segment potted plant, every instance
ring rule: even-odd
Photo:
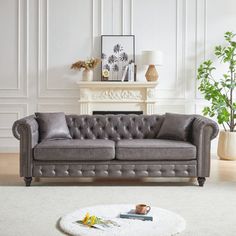
[[[224,36],[226,43],[224,46],[216,46],[214,52],[218,59],[227,66],[227,71],[222,77],[216,79],[212,72],[217,69],[213,66],[213,62],[210,60],[205,61],[199,66],[197,79],[200,81],[199,90],[203,93],[206,100],[210,101],[211,105],[208,106],[203,109],[203,114],[212,117],[217,117],[218,123],[222,125],[224,129],[220,132],[218,144],[218,150],[217,152],[220,159],[236,160],[236,102],[235,98],[236,78],[236,43],[235,38],[236,34],[232,32],[226,32]]]
[[[80,60],[71,65],[71,69],[79,70],[84,69],[83,71],[83,75],[82,76],[84,81],[92,81],[93,79],[93,70],[99,64],[100,60],[97,58],[93,58],[83,61]]]

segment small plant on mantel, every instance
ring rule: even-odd
[[[80,70],[82,69],[87,70],[91,70],[95,69],[98,64],[99,64],[100,60],[101,59],[96,58],[92,58],[84,61],[80,60],[76,62],[71,65],[71,69]]]
[[[226,73],[222,75],[222,78],[214,78],[212,72],[217,69],[213,66],[213,62],[210,60],[205,61],[199,66],[197,79],[200,81],[199,89],[204,95],[205,99],[211,102],[211,105],[204,108],[202,113],[211,117],[217,117],[218,123],[223,125],[224,129],[224,132],[221,131],[218,146],[218,155],[223,159],[236,159],[236,116],[236,107],[235,94],[234,94],[236,86],[236,35],[232,32],[226,32],[224,36],[226,43],[225,47],[220,45],[215,47],[215,54],[222,63],[226,64],[228,69]],[[229,147],[229,143],[234,150],[234,151]]]
[[[83,80],[86,81],[92,81],[93,79],[93,70],[96,68],[100,61],[100,59],[96,58],[92,58],[84,61],[80,60],[76,62],[71,65],[71,69],[79,70],[84,69],[83,72]]]

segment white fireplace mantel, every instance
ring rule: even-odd
[[[79,101],[80,114],[92,114],[93,111],[143,111],[144,114],[156,114],[156,101],[157,103],[156,94],[156,87],[158,84],[158,82],[107,82],[99,81],[87,82],[81,81],[77,83],[79,87]]]

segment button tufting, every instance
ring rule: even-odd
[[[98,166],[93,164],[75,165],[66,165],[60,164],[55,165],[45,164],[46,165],[33,166],[33,176],[56,176],[60,177],[67,176],[82,176],[91,177],[104,175],[105,176],[136,176],[150,176],[154,177],[169,176],[179,176],[177,175],[186,176],[196,176],[197,172],[196,171],[196,165],[188,165],[184,166],[180,165],[143,165],[145,166],[139,165],[111,165],[113,164],[100,165]]]

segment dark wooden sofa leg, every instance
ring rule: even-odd
[[[32,177],[24,177],[25,185],[26,187],[27,185],[27,187],[31,185]]]
[[[199,186],[202,187],[203,187],[206,180],[206,178],[204,177],[199,177],[197,178]]]

